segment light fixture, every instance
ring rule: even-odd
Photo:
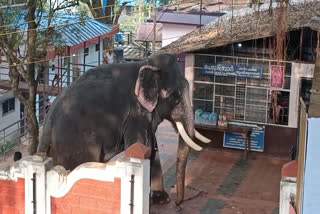
[[[242,44],[240,43],[238,43],[238,47],[241,48],[242,46]]]

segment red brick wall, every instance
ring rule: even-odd
[[[51,198],[51,206],[52,214],[120,214],[121,181],[120,178],[115,178],[114,182],[110,182],[100,181],[89,179],[82,179],[75,183],[68,193],[64,197],[58,198]]]
[[[13,181],[4,180],[0,180],[0,214],[12,214],[10,213],[19,214],[24,214],[25,212],[25,183],[23,178],[19,178],[17,182]]]

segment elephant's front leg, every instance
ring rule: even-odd
[[[151,203],[154,204],[161,204],[168,203],[170,202],[170,198],[166,191],[164,190],[163,179],[162,170],[160,161],[159,152],[160,151],[156,150],[154,155],[153,156],[152,164],[151,169]]]

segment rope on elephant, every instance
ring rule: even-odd
[[[184,200],[184,202],[187,201],[191,200],[201,195],[202,194],[207,194],[209,193],[199,188],[189,185],[185,187],[191,190],[195,190],[199,192],[195,195],[188,198]],[[181,214],[182,208],[180,205],[177,205],[176,208],[176,214]]]

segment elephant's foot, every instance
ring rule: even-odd
[[[162,191],[152,191],[151,196],[151,204],[165,204],[170,202],[171,200],[168,194],[166,193],[168,192]]]

